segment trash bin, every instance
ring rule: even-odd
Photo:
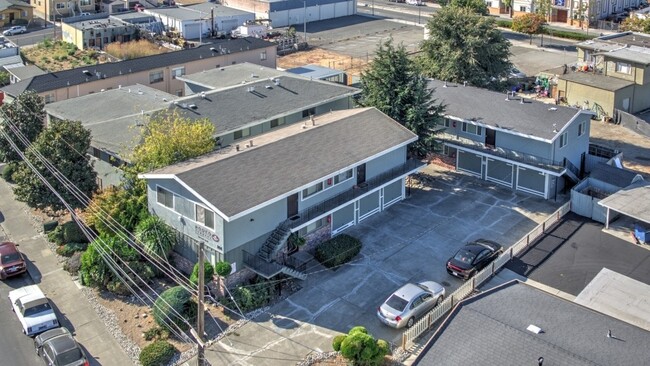
[[[650,232],[646,228],[641,225],[637,224],[635,224],[634,230],[634,234],[637,239],[642,243],[647,244],[646,238],[650,238]]]

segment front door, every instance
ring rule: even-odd
[[[495,138],[496,132],[494,129],[486,128],[486,130],[485,145],[486,145],[490,147],[494,147],[495,145]]]
[[[366,165],[365,163],[358,166],[357,167],[357,172],[356,170],[357,176],[357,185],[361,185],[361,184],[365,183],[366,179]]]
[[[297,215],[298,213],[298,193],[295,193],[287,198],[287,218],[290,218]]]

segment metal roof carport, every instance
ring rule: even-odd
[[[609,196],[597,203],[607,209],[606,220],[606,228],[609,228],[610,210],[613,210],[622,214],[644,222],[650,224],[650,184],[643,182],[639,182],[631,185]]]

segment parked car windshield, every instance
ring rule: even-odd
[[[75,348],[62,353],[56,356],[56,364],[62,366],[71,364],[83,358],[83,356],[79,348]]]
[[[10,253],[8,254],[2,255],[1,259],[1,263],[10,263],[16,261],[20,259],[20,255],[17,253]]]
[[[455,254],[454,259],[460,262],[467,264],[471,264],[475,257],[475,254],[469,251],[462,249],[461,249]]]
[[[51,310],[49,303],[45,303],[43,304],[37,305],[23,310],[23,315],[26,316],[30,316],[44,311]]]
[[[408,303],[408,301],[407,301],[402,298],[395,295],[393,295],[386,301],[386,305],[394,309],[399,311],[403,311],[406,307]]]

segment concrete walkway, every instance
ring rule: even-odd
[[[60,322],[72,331],[76,338],[86,350],[91,360],[91,365],[111,365],[120,366],[133,364],[129,358],[109,331],[70,276],[58,262],[56,254],[51,251],[42,233],[38,232],[33,226],[28,207],[24,203],[16,201],[10,187],[4,180],[0,180],[0,211],[4,219],[0,224],[1,228],[10,240],[20,244],[20,250],[28,258],[28,272],[34,283],[38,285],[52,302],[58,313]]]

